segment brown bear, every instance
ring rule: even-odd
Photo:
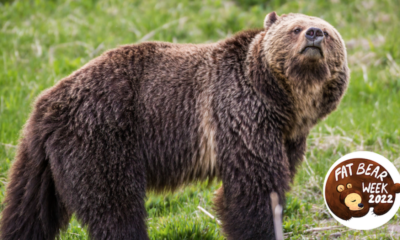
[[[328,177],[325,187],[325,198],[329,208],[336,216],[344,220],[348,220],[354,217],[362,217],[368,214],[371,207],[373,207],[373,213],[377,215],[382,215],[388,212],[392,207],[396,198],[396,194],[400,192],[400,183],[395,183],[386,169],[375,161],[364,159],[351,159],[338,164]]]
[[[72,212],[87,227],[91,239],[148,239],[144,201],[147,190],[162,191],[175,189],[189,182],[216,178],[222,180],[223,186],[217,195],[216,206],[227,239],[270,239],[275,238],[269,194],[276,191],[283,205],[286,192],[306,149],[306,139],[311,127],[337,107],[348,85],[349,75],[344,42],[337,30],[324,20],[299,14],[278,15],[273,11],[265,19],[263,29],[244,31],[218,43],[197,45],[152,42],[123,46],[103,54],[41,94],[24,129],[15,161],[12,166],[1,224],[1,239],[54,239],[60,230],[67,226]]]

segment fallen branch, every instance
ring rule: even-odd
[[[17,146],[15,145],[5,143],[1,143],[0,141],[0,145],[2,145],[6,147],[13,148],[17,148]]]
[[[284,237],[288,237],[294,233],[292,232],[286,232],[288,233],[284,233]]]
[[[313,228],[305,230],[304,233],[319,231],[331,230],[339,228],[344,228],[344,226],[331,226],[329,227]]]
[[[273,215],[273,219],[275,232],[275,236],[276,240],[283,240],[284,238],[282,223],[282,212],[283,208],[282,207],[279,203],[279,198],[277,193],[276,192],[272,192],[270,195],[271,200],[271,204]]]
[[[220,220],[219,220],[210,213],[200,206],[198,206],[198,210],[199,208],[200,210],[211,218],[215,220],[218,224],[221,224]]]

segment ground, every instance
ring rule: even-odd
[[[388,158],[400,170],[400,30],[400,3],[396,0],[363,1],[333,0],[265,1],[251,0],[223,1],[205,0],[201,1],[179,0],[158,1],[152,0],[130,3],[124,0],[48,1],[18,1],[0,0],[0,201],[4,199],[7,172],[13,160],[21,129],[31,110],[32,102],[39,93],[104,51],[125,44],[153,40],[183,43],[196,43],[215,42],[243,29],[262,27],[265,15],[273,10],[280,14],[292,12],[298,12],[323,18],[337,28],[346,42],[351,76],[349,88],[338,110],[316,126],[309,136],[306,158],[296,177],[291,190],[287,195],[287,205],[284,211],[284,230],[286,238],[299,239],[317,239],[332,238],[347,239],[351,236],[361,239],[400,239],[400,210],[388,224],[372,231],[358,231],[342,228],[329,214],[322,198],[323,180],[332,163],[347,153],[358,150],[374,151]],[[220,186],[219,182],[194,184],[175,193],[163,196],[148,194],[146,207],[149,214],[148,229],[151,239],[223,239],[217,222],[197,209],[199,205],[214,214],[212,207],[213,192]],[[61,236],[62,240],[88,239],[85,229],[73,218],[68,229]],[[328,230],[315,230],[322,227],[329,227]]]

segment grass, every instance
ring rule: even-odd
[[[323,180],[331,164],[345,154],[357,150],[368,150],[377,152],[392,161],[396,167],[400,169],[400,13],[400,3],[395,0],[372,1],[368,0],[344,0],[252,1],[174,0],[163,1],[151,0],[130,2],[122,0],[42,1],[10,1],[0,0],[0,201],[4,198],[7,173],[14,157],[20,131],[30,112],[32,103],[38,94],[104,51],[119,45],[150,40],[197,43],[212,42],[225,38],[240,30],[261,27],[265,15],[274,9],[278,14],[298,12],[323,18],[337,28],[347,43],[349,64],[352,71],[350,86],[338,110],[316,126],[309,136],[306,158],[297,175],[291,190],[287,195],[288,200],[284,215],[284,230],[288,238],[297,239],[313,238],[327,239],[336,234],[341,240],[353,237],[361,239],[399,239],[400,232],[390,232],[388,226],[400,225],[399,212],[389,223],[380,228],[369,231],[357,231],[344,228],[313,233],[305,232],[308,228],[339,225],[330,216],[323,202],[322,191]],[[220,183],[215,182],[209,186],[205,183],[194,184],[175,193],[163,196],[149,194],[146,204],[148,214],[148,229],[151,239],[224,239],[216,222],[199,211],[196,206],[200,205],[212,213],[212,196]],[[63,232],[61,239],[88,239],[87,232],[73,217],[67,231]]]

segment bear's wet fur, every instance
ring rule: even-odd
[[[277,15],[274,11],[265,18],[264,29],[244,31],[218,43],[197,45],[152,42],[123,46],[103,54],[41,94],[25,127],[11,171],[1,223],[1,239],[54,239],[61,229],[66,228],[72,213],[88,228],[89,236],[94,239],[148,239],[144,201],[147,189],[159,192],[173,190],[192,181],[218,178],[224,183],[217,193],[215,206],[227,239],[272,239],[274,235],[270,197],[271,192],[278,192],[281,204],[306,149],[306,139],[311,127],[336,108],[346,89],[349,79],[344,42],[332,26],[320,19],[299,14]],[[310,26],[323,29],[325,36],[320,49],[304,47],[305,35]]]

